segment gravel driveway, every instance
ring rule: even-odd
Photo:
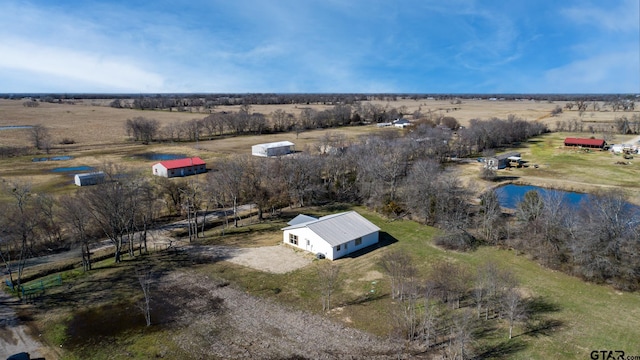
[[[311,263],[313,258],[312,254],[301,251],[297,251],[284,245],[249,248],[242,248],[223,246],[208,246],[188,247],[188,250],[199,254],[245,266],[258,270],[266,272],[281,274],[296,270],[304,267]]]

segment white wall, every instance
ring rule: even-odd
[[[257,156],[261,156],[265,157],[267,156],[267,152],[266,148],[260,145],[253,145],[252,148],[252,155]]]
[[[158,163],[152,166],[152,171],[153,175],[168,177],[167,170],[162,164]]]
[[[308,251],[314,254],[321,253],[325,255],[325,257],[332,259],[333,253],[332,247],[311,230],[305,227],[301,228],[286,230],[283,233],[283,243]],[[289,234],[293,234],[298,236],[298,245],[291,244],[289,241]]]
[[[327,259],[334,260],[366,247],[378,243],[378,232],[373,233],[362,237],[362,243],[358,246],[355,245],[355,239],[348,241],[345,249],[345,244],[341,244],[339,252],[335,247],[331,246],[316,234],[306,227],[296,229],[286,230],[283,233],[283,243],[290,245],[315,254],[320,253],[324,254]],[[289,241],[289,234],[293,234],[298,236],[298,245],[291,244]],[[309,243],[307,245],[307,239]]]
[[[332,250],[333,254],[331,260],[336,259],[357,251],[369,246],[376,244],[379,240],[379,232],[376,232],[362,237],[361,245],[355,246],[355,239],[351,240],[344,244],[340,245],[340,251],[337,251],[335,247]],[[346,248],[344,247],[346,243]]]

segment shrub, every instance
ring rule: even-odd
[[[435,237],[435,244],[449,250],[466,251],[474,249],[477,247],[478,243],[477,239],[473,236],[467,232],[463,231],[457,231],[453,232],[448,232],[441,235]]]

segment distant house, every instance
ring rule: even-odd
[[[577,138],[569,138],[569,137],[564,140],[564,145],[567,146],[577,147],[596,148],[602,149],[605,147],[606,143],[604,139]]]
[[[394,121],[393,122],[393,126],[400,128],[405,128],[411,125],[411,123],[409,120],[402,118],[403,119],[398,119]]]
[[[153,176],[155,175],[169,178],[187,176],[206,172],[206,164],[200,157],[194,157],[190,158],[187,158],[163,161],[155,164],[152,167]]]
[[[283,243],[317,254],[322,254],[328,259],[334,260],[379,242],[379,228],[354,211],[350,211],[317,218],[306,215],[299,215],[288,223],[288,227],[283,228]]]
[[[74,179],[75,185],[80,186],[87,186],[94,185],[105,182],[105,174],[102,172],[90,172],[92,173],[87,173],[75,174]]]
[[[252,155],[257,156],[266,157],[279,156],[289,154],[295,151],[294,148],[295,144],[289,141],[283,141],[279,142],[268,143],[253,145],[252,148]]]
[[[484,158],[485,167],[494,170],[503,169],[509,166],[514,162],[518,163],[518,164],[522,161],[521,157],[521,153],[515,152],[511,152],[491,157]]]

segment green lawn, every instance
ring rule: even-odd
[[[484,246],[473,252],[461,253],[443,250],[433,245],[433,236],[439,230],[404,220],[388,221],[362,208],[356,208],[366,217],[380,227],[384,235],[392,238],[393,243],[355,258],[339,259],[336,263],[341,265],[344,282],[341,290],[336,295],[336,304],[340,309],[330,314],[336,319],[365,330],[384,336],[390,331],[388,283],[381,273],[376,261],[382,254],[393,249],[405,249],[412,255],[424,273],[433,262],[444,260],[453,261],[473,267],[491,260],[516,272],[524,288],[549,308],[544,317],[553,327],[522,335],[523,329],[519,328],[515,330],[516,337],[510,343],[506,339],[507,330],[496,323],[497,329],[476,345],[481,348],[489,346],[506,348],[510,358],[530,359],[569,358],[589,358],[590,351],[600,349],[622,349],[628,354],[640,354],[640,344],[637,340],[640,330],[640,294],[619,292],[607,286],[591,284],[563,273],[547,269],[513,251]],[[318,291],[314,288],[315,276],[314,265],[288,274],[280,275],[268,274],[233,265],[222,263],[206,270],[220,274],[222,267],[226,278],[241,285],[248,291],[256,295],[274,298],[281,302],[319,312],[320,302]]]

